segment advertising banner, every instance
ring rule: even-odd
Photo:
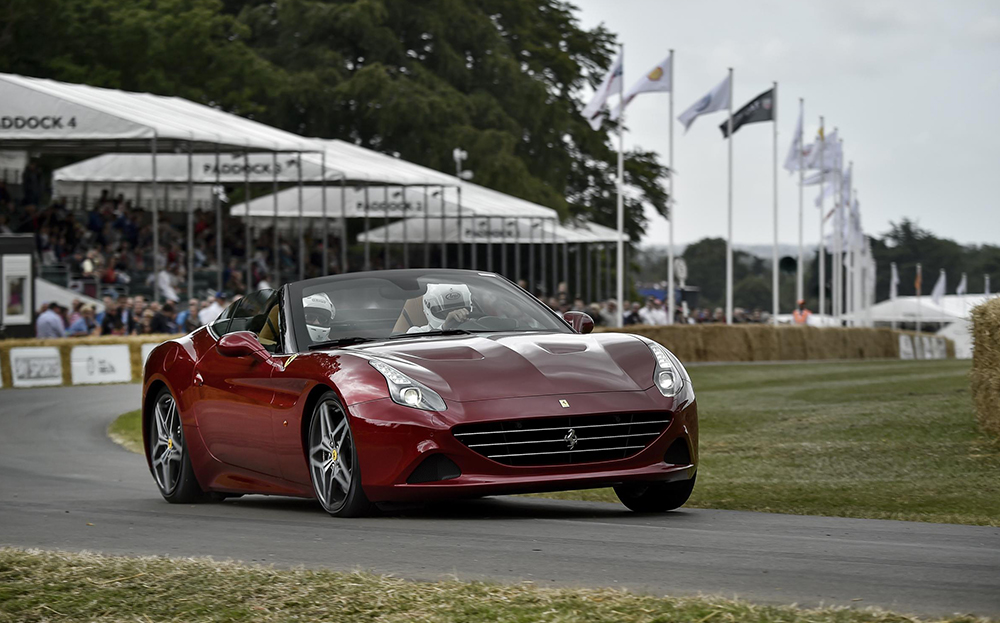
[[[62,384],[62,376],[61,357],[57,347],[20,347],[10,349],[10,361],[13,387],[20,387],[54,386]]]
[[[130,356],[128,345],[122,344],[115,345],[104,345],[74,346],[71,351],[71,381],[74,385],[130,382],[132,377]]]
[[[913,342],[910,336],[905,334],[899,334],[898,338],[899,340],[899,355],[901,360],[913,360],[915,357]]]

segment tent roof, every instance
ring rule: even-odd
[[[175,97],[166,97],[0,73],[0,101],[4,102],[0,127],[0,140],[5,148],[59,151],[149,151],[154,136],[160,151],[184,150],[215,151],[220,148],[259,151],[308,151],[320,149],[314,141],[209,107]]]
[[[943,308],[934,304],[929,296],[920,297],[919,304],[916,296],[901,296],[893,300],[888,300],[875,304],[866,312],[861,312],[862,316],[869,318],[875,322],[906,322],[911,323],[918,321],[930,323],[950,323],[960,318],[962,314],[954,314]]]
[[[576,243],[609,242],[615,239],[613,230],[609,230],[612,236],[592,233],[587,228],[588,223],[569,226],[551,223],[529,218],[500,218],[477,217],[463,219],[461,226],[461,242],[518,243],[522,244],[545,243]],[[362,233],[357,237],[359,242],[369,241],[378,243],[388,241],[394,244],[406,241],[416,243],[424,242],[425,220],[421,217],[412,217],[372,229],[368,234]],[[459,224],[457,218],[451,217],[443,222],[439,217],[426,220],[427,243],[459,243]]]
[[[433,196],[441,189],[429,188],[426,194],[423,186],[411,187],[388,185],[380,188],[368,188],[368,216],[374,218],[390,217],[397,218],[407,214],[442,215],[442,195]],[[462,182],[461,204],[463,216],[525,217],[539,219],[556,219],[556,211],[475,185]],[[327,216],[331,218],[343,217],[354,218],[365,216],[365,186],[347,185],[343,192],[347,203],[343,203],[340,183],[334,182],[326,187]],[[303,187],[302,216],[308,218],[322,218],[323,196],[321,187]],[[277,211],[279,217],[299,217],[298,187],[291,187],[277,193]],[[249,212],[252,217],[273,218],[275,211],[275,195],[266,195],[249,201]],[[444,193],[444,214],[458,215],[458,198],[456,189],[446,187]],[[246,203],[232,206],[230,215],[241,217],[247,213]]]

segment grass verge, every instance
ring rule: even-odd
[[[413,582],[367,573],[343,573],[299,569],[287,570],[195,559],[139,558],[0,549],[0,619],[27,622],[60,620],[155,621],[276,621],[311,620],[364,621],[577,621],[708,622],[913,623],[919,621],[982,622],[987,620],[962,616],[943,619],[921,619],[875,609],[826,608],[805,610],[789,606],[766,606],[712,597],[662,598],[610,589],[538,588],[529,584],[507,585],[479,582]]]
[[[107,431],[109,437],[118,444],[135,453],[143,453],[140,410],[135,410],[121,415],[110,424]]]
[[[691,367],[690,371],[699,401],[701,439],[699,477],[689,507],[1000,526],[1000,445],[977,430],[968,387],[969,361],[855,362],[799,365],[728,365]],[[141,448],[138,414],[133,411],[112,424],[111,432]],[[544,494],[540,497],[618,502],[611,488]]]

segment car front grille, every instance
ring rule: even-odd
[[[537,466],[575,464],[622,459],[636,454],[655,440],[670,423],[670,412],[640,412],[633,413],[595,414],[498,421],[459,425],[451,431],[458,440],[477,453],[502,464],[514,466]]]

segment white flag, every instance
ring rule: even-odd
[[[800,108],[800,114],[797,123],[784,165],[784,168],[791,173],[799,170],[800,160],[805,163],[805,155],[802,150],[803,132],[803,114]]]
[[[900,280],[896,263],[892,261],[891,266],[890,289],[890,300],[895,300],[898,295],[898,288]]]
[[[671,58],[669,55],[629,88],[624,97],[613,109],[609,117],[613,120],[617,120],[624,109],[639,94],[649,92],[670,92],[672,88]]]
[[[967,277],[966,273],[962,273],[962,276],[956,290],[956,295],[963,295],[967,294]]]
[[[943,268],[940,272],[939,277],[932,291],[931,296],[935,305],[940,305],[945,294],[946,286],[946,274]]]
[[[594,130],[599,130],[601,126],[601,118],[600,113],[611,95],[619,92],[622,88],[623,70],[622,55],[619,54],[589,103],[582,111],[583,115]]]
[[[727,74],[727,77],[708,93],[679,115],[678,119],[685,127],[686,131],[698,116],[714,112],[728,108],[730,104],[731,90],[730,79]]]
[[[833,132],[825,136],[821,134],[817,137],[812,150],[806,163],[807,169],[826,169],[835,170],[840,167],[841,154],[838,131],[834,130]]]

